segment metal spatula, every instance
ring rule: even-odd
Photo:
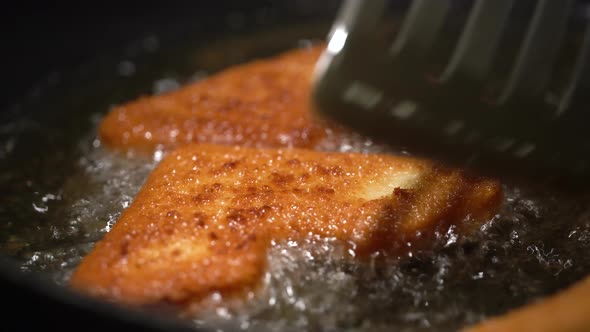
[[[416,154],[439,159],[451,164],[470,167],[486,174],[506,174],[535,179],[557,178],[585,184],[590,178],[590,27],[585,4],[571,0],[477,0],[471,1],[435,0],[414,0],[400,10],[399,1],[375,0],[347,0],[343,5],[330,33],[327,48],[317,65],[314,84],[314,99],[319,113]],[[392,13],[402,14],[393,18]]]

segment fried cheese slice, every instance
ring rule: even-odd
[[[506,314],[485,321],[479,324],[466,329],[465,332],[489,332],[500,331],[511,332],[524,331],[547,332],[567,332],[590,331],[590,277],[587,277],[565,290],[554,295],[514,310]]]
[[[353,244],[358,257],[365,257],[377,251],[393,255],[400,255],[410,249],[416,250],[430,248],[435,241],[436,233],[445,233],[452,224],[458,234],[469,234],[494,216],[502,200],[502,190],[500,184],[492,180],[468,176],[460,171],[442,168],[423,160],[381,154],[330,153],[299,149],[263,149],[193,144],[170,153],[153,172],[129,208],[125,210],[115,226],[82,262],[71,279],[71,286],[92,295],[131,305],[152,305],[160,303],[171,303],[187,309],[215,292],[228,297],[255,290],[266,270],[267,252],[272,240],[300,240],[311,235],[334,238]]]
[[[115,150],[128,151],[151,152],[156,149],[169,149],[191,143],[223,144],[256,147],[285,147],[314,148],[325,140],[338,140],[346,131],[338,125],[316,118],[310,107],[311,78],[315,63],[323,49],[323,44],[315,47],[294,50],[269,59],[264,59],[232,67],[203,80],[166,94],[140,98],[134,101],[115,107],[103,120],[99,128],[99,135],[104,144]]]

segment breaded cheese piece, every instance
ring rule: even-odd
[[[311,77],[315,63],[324,47],[320,45],[312,48],[299,49],[268,59],[264,59],[233,67],[203,80],[166,94],[142,98],[114,108],[103,120],[99,129],[99,134],[103,142],[111,148],[122,151],[133,150],[143,152],[150,152],[157,148],[167,149],[191,143],[201,143],[248,146],[253,147],[289,147],[314,148],[325,139],[338,139],[338,133],[345,132],[338,126],[316,118],[310,108]]]
[[[475,326],[466,329],[465,332],[517,332],[524,331],[547,332],[577,332],[590,331],[590,277],[587,277],[571,287],[557,294],[529,305],[517,309],[504,315],[485,321]]]
[[[89,294],[131,305],[175,304],[185,309],[217,291],[223,295],[237,295],[257,288],[266,269],[267,252],[272,240],[299,240],[314,234],[353,243],[358,257],[365,257],[376,251],[398,256],[410,249],[421,249],[432,247],[437,232],[444,233],[453,224],[458,235],[470,233],[494,216],[502,200],[501,184],[491,180],[471,177],[458,170],[443,169],[423,160],[376,154],[330,153],[299,149],[257,149],[216,145],[188,145],[169,154],[153,172],[131,205],[122,215],[113,228],[83,261],[71,279],[72,286]]]

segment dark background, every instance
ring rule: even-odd
[[[330,11],[335,12],[340,0],[294,0],[288,1],[254,0],[241,0],[188,1],[174,0],[148,1],[106,1],[59,1],[27,1],[6,3],[0,11],[0,60],[3,82],[0,91],[0,109],[14,101],[37,80],[51,72],[76,65],[91,57],[95,53],[103,50],[120,48],[135,37],[172,30],[182,34],[182,27],[189,24],[213,28],[225,23],[218,21],[228,13],[241,11],[245,12],[258,10],[262,8],[272,9],[278,17],[297,16],[301,17],[318,15]]]

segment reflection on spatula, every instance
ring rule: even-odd
[[[402,10],[399,27],[388,30],[388,24],[393,22],[391,6],[399,10],[398,1],[374,0],[370,1],[348,0],[344,4],[329,36],[328,46],[317,65],[314,86],[314,101],[320,113],[414,153],[440,159],[453,164],[472,167],[482,172],[540,179],[540,175],[583,183],[590,177],[590,145],[588,105],[590,30],[584,4],[571,0],[560,1],[544,0],[513,0],[437,1],[415,0]],[[395,31],[388,36],[385,31]]]

